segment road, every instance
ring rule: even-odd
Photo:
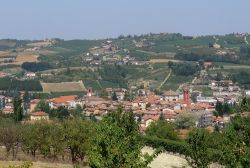
[[[157,89],[161,89],[161,88],[167,81],[170,77],[172,72],[172,69],[170,69],[170,71],[166,78],[164,80]]]

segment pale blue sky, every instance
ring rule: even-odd
[[[234,32],[250,32],[250,0],[0,0],[0,38],[35,39],[39,39],[55,37],[69,39],[75,39],[115,37],[121,34],[139,34],[153,32],[153,33],[164,32],[179,32],[188,35],[215,34],[224,34]]]

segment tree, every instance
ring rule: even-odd
[[[49,113],[51,109],[50,108],[48,101],[47,103],[43,98],[37,105],[35,108],[35,111],[40,111],[44,112]]]
[[[28,154],[31,154],[34,158],[36,157],[36,153],[39,148],[39,144],[38,140],[40,135],[40,132],[38,130],[38,125],[36,124],[32,125],[26,125],[23,130],[22,133],[22,150]]]
[[[228,114],[232,113],[232,109],[230,105],[228,103],[224,103],[223,106],[223,116],[224,114]]]
[[[131,92],[127,91],[126,91],[124,95],[124,100],[127,101],[132,101],[133,99],[133,94]]]
[[[147,103],[146,105],[146,109],[151,107],[151,103]]]
[[[30,101],[30,97],[28,91],[25,91],[24,96],[23,94],[23,99],[24,103],[29,103]]]
[[[23,96],[24,109],[27,110],[30,102],[30,97],[28,92],[26,90]]]
[[[67,75],[70,75],[71,73],[70,67],[67,67],[66,72]]]
[[[50,68],[51,68],[49,64],[44,62],[24,62],[21,66],[22,68],[28,71],[34,72],[46,70]]]
[[[0,145],[1,143],[4,147],[5,145],[7,155],[6,156],[8,157],[11,151],[12,155],[12,158],[15,159],[17,154],[18,148],[21,141],[21,126],[13,123],[9,123],[7,124],[1,124],[0,131]]]
[[[209,140],[209,134],[207,130],[203,129],[194,129],[189,135],[189,137],[187,141],[189,145],[189,155],[187,158],[187,160],[192,167],[197,168],[208,168],[208,166],[211,162],[211,160],[209,156],[209,148],[208,144]]]
[[[69,110],[70,115],[76,117],[84,117],[83,114],[83,109],[82,108],[78,103],[74,109]]]
[[[165,121],[165,117],[163,113],[161,111],[159,120],[161,121]]]
[[[145,168],[149,162],[154,158],[148,155],[147,156],[142,155],[141,150],[143,148],[143,144],[140,142],[139,135],[139,128],[134,118],[133,111],[125,112],[120,108],[118,111],[110,113],[104,117],[102,121],[97,125],[94,136],[91,139],[91,146],[88,155],[89,164],[91,168],[101,168],[105,167],[114,168],[123,168],[127,167],[134,168]]]
[[[14,119],[17,123],[18,122],[22,121],[23,117],[23,112],[22,101],[20,97],[18,96],[19,97],[15,97],[14,100]]]
[[[189,129],[194,127],[195,125],[195,120],[194,116],[190,113],[182,113],[178,115],[176,120],[175,123],[177,129]]]
[[[117,92],[113,92],[112,96],[112,100],[115,101],[119,100],[118,99],[116,93]]]
[[[250,98],[248,98],[244,97],[241,102],[240,107],[240,111],[243,112],[250,111]]]
[[[34,127],[38,130],[36,130],[39,134],[37,138],[34,140],[36,140],[38,144],[38,148],[41,155],[42,154],[44,157],[45,158],[49,156],[51,152],[51,141],[53,141],[53,139],[51,139],[50,134],[51,136],[51,131],[52,127],[49,123],[42,121],[36,123],[36,127]]]
[[[216,111],[218,112],[219,116],[223,116],[223,104],[219,101],[217,101],[215,108]]]
[[[223,74],[221,72],[217,72],[215,80],[216,78],[217,81],[221,81],[223,78]]]
[[[179,139],[177,137],[177,132],[176,132],[173,124],[171,123],[166,122],[168,121],[156,121],[158,122],[154,122],[150,124],[151,125],[147,127],[146,132],[145,130],[146,135],[151,136],[155,136],[159,138],[174,140],[175,140]]]
[[[61,119],[61,120],[66,118],[70,116],[70,114],[67,108],[63,106],[59,106],[61,107],[58,107],[57,112],[58,118]]]
[[[37,151],[44,156],[44,158],[52,156],[54,160],[56,159],[59,154],[64,156],[64,149],[66,148],[64,136],[64,131],[62,126],[61,123],[50,123],[43,121],[38,121],[32,125],[29,125],[25,126],[22,132],[22,142],[21,144],[22,150],[28,154],[31,154],[35,159]]]
[[[227,103],[224,103],[224,104],[218,101],[217,102],[215,108],[217,113],[218,113],[219,116],[223,116],[223,115],[232,113],[233,111],[232,107]]]
[[[223,142],[221,145],[222,156],[223,160],[223,164],[227,166],[228,167],[250,167],[250,159],[249,161],[250,155],[250,119],[249,117],[245,118],[239,117],[241,116],[236,116],[232,121],[231,123],[226,129],[223,133],[221,137],[223,138]]]
[[[63,120],[69,117],[70,115],[70,114],[67,108],[63,106],[61,106],[56,109],[51,109],[49,113],[50,117],[55,118],[59,118],[57,119]]]
[[[64,133],[63,126],[60,124],[56,124],[52,125],[52,127],[50,131],[50,139],[51,153],[54,160],[59,156],[57,155],[61,155],[64,156],[64,150],[66,146],[66,143],[64,137]]]
[[[171,61],[168,62],[168,67],[171,69],[173,67],[174,63]]]
[[[84,160],[87,150],[89,146],[89,143],[88,143],[90,135],[90,130],[91,126],[90,123],[84,120],[80,119],[68,119],[63,122],[64,135],[64,139],[67,147],[70,151],[71,159],[73,163],[79,162],[78,161],[79,158],[82,162]]]

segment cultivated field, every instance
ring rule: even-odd
[[[87,90],[86,89],[82,81],[77,81],[79,82],[69,82],[53,83],[41,83],[43,90],[44,93],[59,92],[73,92],[78,91],[82,92]]]
[[[33,165],[32,168],[73,168],[73,166],[68,164],[51,163],[50,163],[34,162],[33,161]],[[20,165],[24,162],[12,161],[0,161],[0,168],[8,168],[10,164],[11,165]]]
[[[164,56],[173,57],[177,54],[174,52],[156,52],[150,51],[138,50],[136,51],[142,52],[147,54],[151,54],[157,56]]]
[[[19,54],[16,59],[14,63],[15,64],[21,65],[22,63],[27,62],[38,62],[37,57],[38,59],[38,55],[30,54],[22,53],[24,54]]]
[[[13,53],[10,51],[0,51],[0,57],[4,57],[13,56]]]
[[[23,52],[24,53],[21,53],[17,55],[15,60],[13,61],[15,62],[7,63],[1,63],[1,65],[13,64],[14,65],[20,65],[24,63],[25,62],[38,62],[38,58],[39,56],[35,54],[31,53],[27,53]],[[7,57],[7,56],[11,57],[16,56],[12,54],[14,53],[10,53],[8,54],[7,52],[3,53],[5,52],[1,52],[0,55],[0,57]]]
[[[180,60],[170,59],[151,59],[147,62],[154,63],[160,63],[173,62],[180,62]]]

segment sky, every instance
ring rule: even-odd
[[[54,38],[71,39],[94,39],[112,37],[116,37],[120,35],[136,34],[138,35],[148,33],[171,32],[181,33],[185,35],[202,35],[225,34],[236,32],[250,32],[250,16],[249,12],[250,0],[0,0],[0,38],[25,39],[35,40],[36,39]]]

